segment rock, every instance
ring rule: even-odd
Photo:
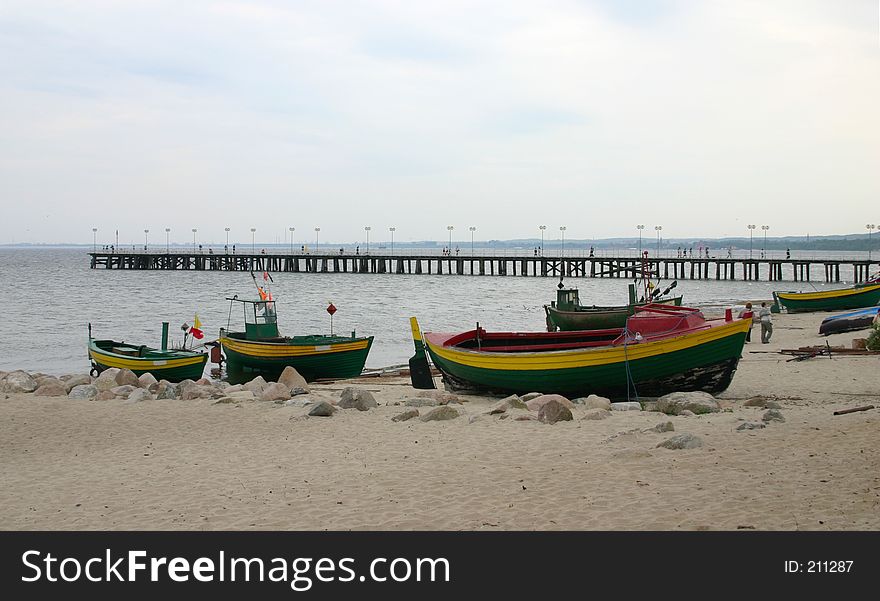
[[[671,415],[680,415],[682,411],[688,410],[696,414],[714,413],[720,411],[720,407],[717,401],[710,394],[700,391],[692,392],[676,392],[665,395],[657,399],[657,407],[658,411]]]
[[[417,407],[438,406],[439,402],[433,398],[423,397],[407,398],[404,406],[413,407]]]
[[[195,381],[195,384],[203,386],[211,386],[214,384],[208,379],[203,377]]]
[[[609,410],[598,408],[594,408],[588,410],[581,419],[590,420],[602,420],[607,418],[611,416],[611,412]]]
[[[158,388],[156,392],[156,399],[178,399],[178,387],[171,383],[164,380],[158,383]]]
[[[541,395],[524,402],[530,411],[539,411],[543,405],[553,400],[557,401],[561,403],[570,410],[574,408],[574,404],[566,398],[560,395],[552,394],[548,395]]]
[[[503,413],[511,409],[515,409],[528,410],[528,407],[526,403],[522,401],[520,397],[516,395],[511,395],[498,402],[491,410],[487,412],[489,415],[493,415]]]
[[[309,394],[309,390],[296,386],[298,387],[293,387],[290,391],[290,396],[295,396]]]
[[[0,384],[0,392],[11,393],[30,393],[35,391],[38,386],[36,381],[31,375],[24,371],[18,370],[7,373]]]
[[[776,409],[769,409],[763,414],[762,419],[763,422],[768,423],[772,421],[781,422],[785,422],[785,419],[780,411]]]
[[[287,400],[291,398],[290,389],[285,384],[279,383],[272,383],[265,387],[260,394],[260,400],[265,401],[270,401]]]
[[[300,388],[304,390],[303,394],[310,392],[310,389],[305,379],[300,375],[296,369],[291,366],[286,366],[277,380],[278,383],[283,384],[290,390],[296,388]]]
[[[76,400],[93,400],[98,394],[100,392],[96,385],[88,384],[90,385],[79,385],[74,387],[68,394],[68,398]]]
[[[591,394],[587,397],[583,399],[584,408],[589,409],[600,409],[611,410],[611,401],[607,398]]]
[[[133,403],[140,402],[146,400],[152,400],[152,396],[148,390],[141,388],[137,388],[132,391],[128,396],[127,401]]]
[[[421,422],[440,421],[455,419],[460,416],[460,413],[454,408],[447,405],[443,405],[434,408],[420,418]]]
[[[262,376],[258,376],[247,383],[243,385],[243,388],[252,392],[256,395],[260,395],[265,387],[267,386],[267,382],[265,380]]]
[[[657,412],[658,410],[656,401],[645,401],[641,401],[643,411],[650,412]]]
[[[432,398],[436,400],[438,405],[455,404],[461,404],[460,398],[456,395],[445,391],[435,390],[421,390],[417,393],[417,397],[428,398]]]
[[[100,391],[109,390],[119,385],[119,384],[116,380],[116,375],[121,371],[117,368],[108,368],[101,372],[94,382],[94,386]]]
[[[659,423],[653,427],[642,431],[645,432],[655,432],[657,433],[670,432],[675,430],[674,423],[669,421]]]
[[[298,396],[285,401],[275,401],[285,407],[292,407],[303,408],[314,403],[321,402],[328,402],[323,400],[316,400],[309,395],[298,395]]]
[[[309,416],[330,417],[337,409],[332,405],[326,402],[322,401],[315,405],[308,413]]]
[[[393,422],[401,422],[406,421],[420,416],[418,409],[409,409],[391,418]]]
[[[749,407],[763,407],[767,400],[766,398],[758,396],[759,397],[754,397],[747,400],[743,403],[744,406]]]
[[[737,431],[741,431],[758,429],[762,429],[766,427],[765,423],[746,422],[739,425],[736,429]]]
[[[547,424],[553,424],[559,421],[572,421],[573,417],[570,409],[558,400],[551,400],[541,406],[538,412],[538,420]]]
[[[219,398],[224,395],[212,386],[200,385],[193,383],[193,384],[184,388],[180,387],[178,389],[179,398],[182,400],[188,400],[212,398]]]
[[[243,386],[239,384],[235,384],[237,385],[230,385],[225,388],[225,392],[227,393],[236,392],[240,391],[245,390]]]
[[[67,389],[64,383],[59,380],[48,381],[37,388],[34,392],[35,396],[52,397],[62,397],[67,395]]]
[[[531,414],[526,414],[518,415],[514,417],[514,421],[537,421],[537,419],[534,415],[530,413]]]
[[[241,402],[240,400],[232,397],[222,397],[213,403],[214,405],[223,404],[237,404]]]
[[[642,411],[641,403],[634,401],[629,401],[627,402],[615,402],[610,404],[610,409],[613,411]]]
[[[677,450],[684,449],[691,449],[701,447],[703,443],[701,438],[693,434],[685,433],[670,438],[658,444],[657,447]]]
[[[122,386],[117,386],[109,390],[115,396],[121,398],[127,398],[137,387],[130,385],[120,385]]]
[[[685,417],[695,416],[696,414],[693,412],[689,410],[683,410],[677,415]]]
[[[81,385],[87,385],[92,383],[92,379],[89,375],[81,374],[77,374],[71,375],[62,376],[61,380],[64,382],[68,394],[73,387]]]
[[[122,369],[117,372],[115,379],[117,386],[130,385],[134,387],[138,387],[139,383],[138,376],[132,371],[128,369]]]
[[[138,378],[139,385],[140,388],[149,389],[153,386],[158,384],[158,382],[154,376],[151,373],[147,372],[143,374]]]
[[[106,401],[113,400],[117,398],[109,389],[104,391],[100,391],[97,395],[94,400],[97,401]]]
[[[346,409],[351,408],[355,408],[362,412],[378,406],[373,396],[369,391],[355,387],[348,387],[343,390],[338,407]]]
[[[521,399],[524,403],[528,403],[530,400],[543,396],[543,393],[537,392],[531,392],[524,395],[521,395]]]
[[[32,375],[36,383],[38,388],[47,384],[59,384],[63,385],[63,382],[58,378],[54,376],[50,376],[46,375],[37,377]]]
[[[782,407],[780,404],[774,401],[770,400],[768,400],[764,405],[765,408],[770,409],[781,409]]]

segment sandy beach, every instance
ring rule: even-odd
[[[22,394],[0,394],[0,529],[233,529],[324,530],[373,529],[480,530],[497,529],[872,530],[880,528],[880,408],[833,417],[834,410],[879,403],[873,387],[879,360],[866,356],[818,357],[798,362],[773,351],[826,342],[816,331],[824,314],[776,315],[773,342],[761,345],[757,326],[729,390],[718,396],[722,412],[693,416],[669,416],[653,411],[613,411],[606,420],[586,420],[584,406],[575,406],[572,421],[549,424],[484,415],[499,399],[463,395],[460,418],[441,422],[391,421],[404,410],[403,400],[417,396],[406,377],[369,378],[311,386],[315,396],[336,400],[345,386],[354,385],[372,392],[379,406],[371,410],[340,409],[330,418],[306,417],[308,409],[261,401],[215,404],[214,400],[93,401]],[[736,430],[743,422],[760,422],[766,408],[744,405],[758,396],[778,402],[785,422],[770,422],[762,429]],[[686,451],[657,448],[658,443],[683,432],[700,436],[704,446]],[[849,346],[866,331],[830,336],[829,343]],[[666,420],[674,424],[674,432],[643,432]]]

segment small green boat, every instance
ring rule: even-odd
[[[682,296],[668,297],[663,296],[678,284],[674,281],[667,290],[661,293],[658,288],[657,295],[648,300],[636,300],[635,283],[629,283],[629,304],[617,306],[585,306],[580,304],[578,296],[578,288],[561,288],[557,290],[557,300],[548,305],[544,305],[548,332],[621,328],[625,326],[627,318],[633,315],[637,307],[641,307],[651,303],[661,303],[669,305],[680,306],[682,301]]]
[[[163,325],[162,347],[158,349],[142,345],[136,345],[110,340],[97,340],[91,337],[91,325],[89,325],[88,349],[93,371],[99,373],[109,368],[129,369],[139,376],[149,372],[158,380],[164,379],[173,382],[179,382],[185,379],[197,380],[202,377],[208,357],[206,353],[183,349],[167,349],[167,341],[168,325],[166,321]]]
[[[255,300],[243,300],[236,297],[226,299],[233,303],[241,303],[244,311],[245,331],[232,333],[227,327],[220,330],[219,342],[225,355],[227,376],[230,382],[242,382],[261,374],[268,380],[275,380],[287,366],[292,366],[308,381],[324,378],[344,379],[359,376],[362,372],[374,337],[356,337],[354,330],[350,336],[325,335],[281,336],[278,329],[275,302],[269,299]]]
[[[789,313],[819,311],[831,311],[871,307],[880,303],[880,283],[875,281],[855,285],[848,288],[822,291],[806,292],[783,292],[777,291],[773,293],[776,304],[786,309]]]

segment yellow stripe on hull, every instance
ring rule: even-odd
[[[791,293],[777,292],[776,296],[781,299],[785,300],[802,301],[840,298],[874,291],[880,289],[880,285],[874,285],[857,288],[838,289],[818,292]]]
[[[156,360],[125,358],[110,354],[100,353],[90,349],[89,353],[91,358],[101,366],[142,371],[148,371],[151,369],[163,370],[172,369],[199,364],[205,361],[204,355],[190,357],[161,360]]]
[[[686,349],[748,331],[751,326],[751,320],[736,320],[724,325],[657,341],[635,343],[623,346],[542,352],[498,353],[452,349],[435,345],[426,339],[427,344],[432,354],[451,362],[476,368],[495,370],[560,370],[584,367],[591,367],[641,359]]]
[[[219,339],[223,347],[235,352],[252,357],[277,358],[321,355],[352,351],[365,350],[369,344],[369,340],[362,340],[349,343],[333,343],[326,345],[287,345],[275,343],[251,343],[224,337]]]

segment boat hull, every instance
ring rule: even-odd
[[[825,318],[820,325],[819,330],[820,335],[828,335],[870,328],[873,323],[875,318],[880,310],[880,307],[871,307],[871,308]]]
[[[864,286],[818,292],[773,292],[777,303],[791,313],[802,312],[843,310],[870,307],[880,302],[880,284],[875,284]]]
[[[95,370],[99,373],[111,368],[128,369],[140,376],[146,373],[150,373],[158,380],[164,379],[170,382],[179,382],[185,379],[197,380],[203,376],[208,357],[207,353],[186,353],[190,356],[172,357],[135,357],[117,354],[101,348],[92,342],[89,346],[89,356]]]
[[[626,326],[626,320],[635,313],[636,307],[644,306],[649,303],[638,303],[633,305],[629,305],[606,307],[587,307],[574,311],[562,311],[553,306],[545,305],[547,319],[548,331],[554,331],[553,328],[563,331],[590,330],[622,328]],[[677,306],[681,305],[682,297],[678,296],[661,301],[654,301]]]
[[[749,320],[737,320],[725,325],[665,339],[621,346],[543,353],[522,353],[517,356],[501,353],[483,353],[438,346],[426,338],[428,353],[449,387],[455,390],[521,394],[533,391],[562,394],[570,397],[597,394],[613,398],[629,397],[633,395],[656,396],[677,391],[702,391],[717,393],[728,388],[736,369],[750,324]]]
[[[293,367],[308,381],[324,378],[344,379],[359,376],[362,372],[374,337],[345,339],[337,337],[323,341],[320,337],[292,337],[283,342],[250,341],[237,338],[233,334],[219,337],[226,359],[226,371],[230,381],[243,381],[262,374],[267,379],[276,379],[287,365]]]

